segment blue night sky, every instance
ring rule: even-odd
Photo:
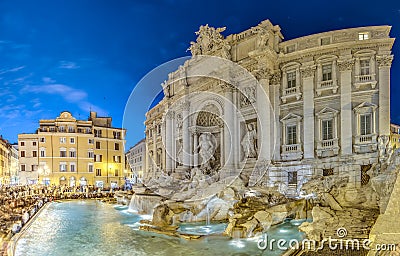
[[[37,129],[39,119],[54,119],[62,110],[69,110],[77,119],[87,119],[90,109],[98,111],[99,115],[113,116],[113,126],[121,128],[125,105],[134,87],[148,72],[167,61],[189,55],[186,51],[190,42],[195,40],[195,33],[202,24],[218,27],[226,26],[225,35],[237,33],[256,25],[263,20],[270,19],[272,23],[280,25],[283,34],[286,39],[332,30],[352,27],[374,25],[392,25],[391,37],[400,38],[400,1],[342,1],[343,5],[336,1],[290,1],[278,3],[274,1],[195,1],[173,0],[156,1],[68,0],[38,0],[34,1],[0,0],[0,134],[11,142],[16,142],[18,133],[32,133]],[[391,95],[392,103],[392,122],[400,123],[400,101],[395,99],[400,97],[399,82],[400,50],[398,40],[393,49],[395,57],[392,67]],[[144,116],[134,116],[138,127],[129,130],[127,146],[131,146],[144,137],[143,128]]]

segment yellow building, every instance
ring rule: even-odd
[[[0,185],[5,184],[9,184],[10,182],[10,160],[11,162],[10,155],[10,151],[11,145],[5,140],[1,137],[0,138]]]
[[[400,148],[400,125],[392,124],[390,124],[390,141],[392,146],[396,149]]]
[[[71,113],[64,111],[55,120],[40,120],[40,126],[36,134],[25,134],[19,135],[19,141],[20,145],[27,136],[36,137],[38,142],[37,149],[37,153],[29,154],[25,153],[26,156],[37,157],[37,170],[32,169],[32,171],[36,171],[39,183],[47,184],[66,185],[73,186],[94,185],[98,187],[114,187],[122,185],[125,181],[124,173],[125,161],[124,155],[125,135],[125,130],[121,128],[115,128],[111,126],[112,121],[112,117],[97,117],[97,112],[91,112],[88,120],[78,120],[71,115]],[[21,157],[20,161],[22,166],[26,160]]]

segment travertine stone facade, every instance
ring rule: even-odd
[[[390,132],[390,68],[393,57],[391,51],[394,39],[389,36],[391,26],[375,26],[346,29],[321,33],[284,41],[280,27],[267,20],[254,27],[240,33],[224,37],[220,34],[226,28],[199,27],[197,42],[192,42],[190,47],[193,57],[176,71],[170,74],[167,81],[162,84],[165,96],[161,102],[146,114],[146,140],[148,161],[146,169],[148,174],[161,172],[182,178],[194,168],[200,168],[209,175],[216,170],[222,178],[241,172],[250,177],[250,185],[285,186],[295,189],[313,175],[347,175],[350,182],[359,187],[363,182],[364,172],[370,164],[378,161],[380,150],[388,144]],[[199,57],[216,56],[244,69],[243,73],[230,71],[225,64],[219,65],[218,70],[210,70],[206,76],[198,77],[187,75],[198,72],[204,60]],[[205,148],[208,144],[213,150],[208,160]],[[219,79],[214,73],[228,74],[227,79]],[[253,74],[251,79],[245,73]]]

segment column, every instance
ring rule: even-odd
[[[271,103],[273,107],[273,112],[271,111],[271,120],[274,124],[271,124],[271,132],[272,136],[271,141],[271,158],[275,160],[280,160],[281,134],[281,126],[279,118],[280,114],[280,96],[281,74],[280,70],[270,76],[270,81],[272,92],[270,92],[271,98]]]
[[[225,98],[224,107],[224,122],[225,120],[224,129],[224,150],[225,168],[232,169],[234,166],[234,160],[233,143],[232,138],[237,135],[234,132],[234,122],[233,115],[234,111],[233,100],[233,87],[228,84],[223,84],[224,94],[224,100]]]
[[[233,116],[233,136],[232,140],[233,156],[234,167],[235,169],[239,166],[240,158],[240,131],[240,126],[237,115],[237,108],[240,104],[240,102],[237,102],[238,94],[238,90],[236,89],[234,90],[233,91],[233,108],[232,112]]]
[[[171,111],[169,111],[166,115],[166,130],[165,134],[166,160],[166,172],[169,173],[172,171],[173,161],[173,156],[172,141],[174,137],[173,132],[173,123],[172,121],[174,113]]]
[[[257,103],[256,101],[257,109],[258,125],[257,129],[258,137],[258,160],[265,160],[269,162],[271,159],[271,147],[274,138],[271,132],[271,119],[271,110],[269,96],[269,82],[267,70],[259,73],[257,77],[259,81],[256,85]]]
[[[303,113],[304,117],[303,126],[304,134],[303,138],[304,144],[304,159],[310,159],[314,158],[314,98],[314,76],[316,68],[315,65],[307,65],[301,69],[301,73],[303,81]]]
[[[196,167],[198,166],[198,148],[197,150],[198,142],[198,135],[196,131],[194,132],[193,133],[193,142],[194,140],[193,145],[194,143],[193,148],[193,166]]]
[[[155,175],[157,168],[157,134],[157,124],[154,120],[153,125],[152,131],[153,139],[153,151],[152,160],[151,158],[153,168],[153,172]]]
[[[393,58],[393,55],[386,55],[384,56],[377,56],[377,60],[379,67],[379,109],[378,113],[379,117],[379,135],[390,135],[390,69]]]
[[[183,165],[184,169],[188,169],[190,165],[190,142],[189,123],[189,109],[190,107],[189,102],[184,102],[182,105],[182,116],[183,120],[182,131],[183,154]]]
[[[351,90],[352,92],[352,68],[354,64],[354,59],[350,59],[346,60],[338,60],[338,66],[340,73],[340,82],[341,86],[340,105],[341,106],[340,113],[341,117],[340,130],[340,144],[342,155],[348,155],[352,154],[352,134],[353,130],[352,117]]]

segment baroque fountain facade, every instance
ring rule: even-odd
[[[321,33],[284,41],[280,27],[267,20],[248,30],[225,37],[221,34],[225,29],[201,26],[197,33],[197,40],[189,46],[193,57],[170,74],[162,86],[165,97],[146,114],[146,162],[144,178],[145,187],[132,198],[135,208],[145,196],[150,203],[153,216],[151,230],[167,230],[173,235],[177,223],[210,220],[230,221],[224,233],[231,236],[248,237],[264,231],[288,217],[301,219],[312,217],[314,221],[300,226],[309,236],[319,240],[335,228],[345,224],[351,219],[362,215],[348,235],[365,237],[380,213],[384,213],[394,182],[388,185],[388,176],[396,174],[396,155],[389,142],[390,128],[390,69],[392,60],[391,49],[395,39],[389,37],[390,26],[361,27]]]

